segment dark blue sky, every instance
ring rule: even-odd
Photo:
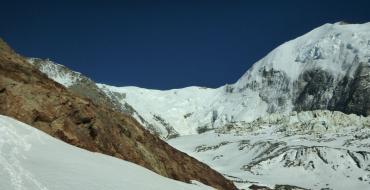
[[[81,0],[67,1],[32,1],[2,0],[0,6],[0,37],[4,38],[16,51],[26,56],[48,58],[89,76],[99,82],[120,86],[132,85],[149,88],[166,89],[183,87],[193,85],[212,87],[217,87],[226,83],[234,83],[253,63],[261,58],[278,45],[286,41],[299,36],[325,23],[344,20],[350,22],[361,23],[370,21],[370,5],[369,1],[295,1],[220,1],[207,1],[203,0],[191,1],[142,1],[138,0],[126,1],[85,1]]]

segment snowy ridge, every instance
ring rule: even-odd
[[[364,117],[353,115],[347,115],[340,112],[319,111],[295,112],[287,114],[274,114],[263,117],[249,123],[234,123],[212,131],[197,135],[182,136],[168,141],[171,145],[208,164],[213,168],[224,174],[236,183],[238,187],[247,189],[252,184],[263,185],[271,187],[280,184],[312,189],[328,188],[333,189],[367,189],[370,185],[370,117]]]
[[[66,87],[70,87],[82,78],[82,74],[78,72],[69,70],[69,69],[64,66],[49,60],[50,59],[42,60],[38,58],[27,58],[27,61],[32,64],[38,67],[39,70],[44,73],[51,79],[65,86]]]
[[[188,190],[195,189],[213,189],[194,181],[195,184],[188,184],[166,178],[156,174],[149,170],[129,162],[117,159],[113,157],[91,152],[75,147],[53,138],[34,128],[11,118],[0,115],[0,189],[13,190],[48,190],[85,189],[98,190],[105,189],[116,190],[120,189],[171,190],[175,189]]]

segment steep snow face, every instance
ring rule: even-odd
[[[194,134],[196,129],[189,125],[198,125],[204,121],[207,114],[200,116],[196,113],[202,112],[210,107],[213,101],[220,95],[219,90],[199,87],[190,87],[182,89],[177,89],[165,91],[144,89],[135,87],[121,87],[123,88],[108,86],[109,85],[98,84],[99,87],[108,94],[112,91],[122,96],[120,100],[122,104],[127,103],[135,103],[134,108],[152,125],[151,127],[156,128],[161,135],[167,137],[172,134]]]
[[[217,89],[213,89],[200,87],[191,87],[164,91],[156,90],[152,90],[135,87],[115,87],[102,84],[97,84],[101,89],[109,95],[119,99],[122,105],[127,103],[133,106],[148,123],[141,123],[149,129],[156,129],[159,135],[165,138],[172,137],[179,135],[185,135],[194,134],[214,128],[218,127],[226,123],[241,120],[248,120],[248,117],[253,118],[263,113],[267,106],[259,98],[255,98],[259,95],[252,91],[241,93],[234,93],[230,92],[229,86],[224,86]],[[138,118],[139,122],[142,119]]]
[[[209,165],[234,181],[238,187],[247,189],[252,184],[273,187],[280,184],[312,189],[328,188],[333,189],[368,189],[370,185],[370,118],[353,115],[347,115],[340,112],[319,111],[295,112],[287,114],[272,114],[258,119],[250,123],[242,122],[230,124],[224,127],[198,135],[184,136],[169,140],[169,144]]]
[[[132,105],[144,119],[149,122],[145,126],[158,129],[162,137],[168,136],[168,128],[174,129],[175,133],[182,135],[194,134],[201,131],[222,126],[228,123],[238,121],[252,121],[257,118],[274,112],[287,113],[294,111],[324,109],[337,110],[345,112],[366,115],[370,115],[370,102],[364,97],[370,97],[370,37],[370,23],[362,24],[352,24],[344,25],[340,23],[326,24],[302,36],[283,44],[275,49],[265,57],[259,61],[249,70],[234,85],[226,85],[216,89],[193,87],[165,91],[151,90],[132,87],[113,87],[106,85],[98,85],[108,94],[116,93],[122,95],[120,102]]]
[[[169,179],[158,175],[149,170],[129,162],[121,160],[108,156],[87,151],[67,144],[51,137],[38,130],[20,122],[5,116],[0,116],[0,189],[13,190],[43,190],[90,189],[94,190],[109,189],[115,190],[122,189],[170,190],[177,189],[189,190],[194,189],[213,189],[196,182],[193,184],[188,184]]]

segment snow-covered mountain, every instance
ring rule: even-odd
[[[114,87],[102,84],[97,85],[112,98],[116,99],[123,104],[129,104],[133,106],[147,123],[141,123],[149,129],[155,129],[161,136],[165,138],[174,134],[184,135],[193,134],[209,129],[223,126],[228,123],[239,121],[252,121],[258,117],[277,112],[286,113],[293,111],[324,109],[334,110],[365,115],[369,115],[370,111],[370,74],[370,23],[360,24],[352,24],[337,23],[333,24],[326,24],[302,36],[283,44],[275,49],[265,57],[253,65],[235,84],[222,86],[216,89],[193,87],[164,91],[144,89],[135,87]]]
[[[109,97],[110,103],[119,109],[132,115],[143,125],[148,129],[164,138],[171,138],[181,135],[195,134],[202,131],[222,126],[228,123],[238,121],[252,121],[258,117],[277,112],[283,113],[306,110],[325,109],[342,111],[346,113],[354,113],[368,116],[370,112],[370,101],[366,97],[370,96],[370,36],[370,23],[360,24],[346,24],[340,23],[326,24],[313,30],[302,36],[287,42],[279,46],[262,59],[253,65],[235,84],[227,85],[215,89],[200,87],[192,87],[163,91],[146,89],[135,87],[115,87],[103,84],[96,84],[91,80],[80,74],[48,60],[29,59],[29,63],[38,63],[40,70],[45,73],[51,78],[67,87],[85,94],[93,99],[99,98],[106,100],[102,92]]]
[[[98,190],[104,189],[117,190],[125,189],[130,190],[136,189],[155,190],[171,190],[176,189],[189,190],[214,189],[194,181],[194,184],[188,184],[163,177],[149,170],[135,164],[112,157],[97,153],[90,152],[65,143],[50,136],[32,127],[11,118],[0,115],[0,189],[5,190],[49,190],[83,189]]]
[[[281,189],[368,189],[370,185],[370,122],[369,118],[370,110],[370,23],[360,24],[347,24],[339,22],[334,24],[326,24],[315,29],[302,36],[282,44],[256,63],[235,83],[214,89],[201,87],[191,87],[163,91],[132,87],[115,87],[104,84],[93,84],[109,99],[135,118],[146,128],[165,139],[173,146],[206,163],[232,180],[241,188],[247,189],[254,183],[254,189],[270,188]],[[54,78],[50,71],[44,71],[49,77]]]
[[[307,189],[370,189],[370,117],[363,117],[352,114],[347,115],[340,112],[322,111],[306,111],[304,112],[294,112],[286,114],[271,114],[249,123],[234,123],[215,130],[196,135],[183,136],[167,141],[173,146],[206,163],[232,180],[241,188],[248,189],[252,184],[271,187],[283,187],[296,186]]]

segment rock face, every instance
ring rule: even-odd
[[[185,154],[178,151],[144,129],[135,119],[128,115],[112,110],[109,105],[100,104],[99,101],[92,101],[68,90],[63,86],[51,80],[34,66],[30,64],[22,57],[14,53],[4,42],[0,40],[0,114],[10,116],[37,128],[47,133],[68,143],[88,150],[102,153],[133,162],[143,166],[164,176],[187,182],[191,180],[196,180],[219,189],[236,189],[234,185],[219,174],[206,165]]]
[[[334,110],[340,110],[347,113],[354,113],[367,116],[370,115],[370,87],[369,89],[370,81],[370,64],[361,64],[359,67],[353,80],[349,80],[346,78],[342,79],[338,88],[333,92],[338,94],[334,94],[331,103],[330,101],[329,109]]]
[[[337,82],[334,81],[334,76],[327,72],[319,70],[308,71],[302,74],[297,83],[301,84],[304,83],[304,86],[299,86],[300,92],[298,92],[295,102],[295,110],[299,111],[321,109],[338,110],[347,113],[354,113],[360,115],[368,116],[370,113],[370,87],[369,89],[370,81],[370,63],[363,63],[359,65],[353,78],[345,76]]]

